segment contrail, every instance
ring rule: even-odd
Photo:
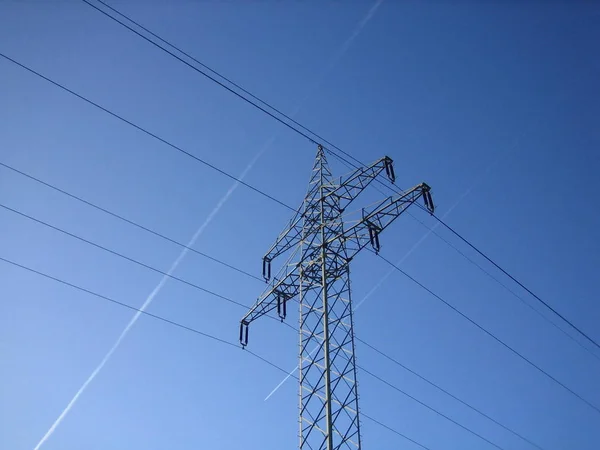
[[[446,211],[442,217],[442,220],[449,215],[472,191],[485,175],[496,165],[500,158],[500,155],[491,165],[476,178],[471,186],[463,192],[454,204]],[[433,227],[428,230],[402,257],[395,265],[399,265],[405,261],[431,234],[440,223],[436,222]],[[376,290],[380,288],[387,279],[395,271],[394,267],[387,272],[365,296],[361,300],[357,305],[353,307],[353,312],[357,310],[367,299],[371,297]],[[265,402],[300,368],[297,366],[286,375],[286,376],[266,397],[264,400]],[[316,346],[309,354],[313,354],[320,346]]]
[[[241,183],[236,180],[196,232],[171,266],[168,272],[160,281],[147,298],[143,304],[123,330],[113,345],[90,375],[33,450],[39,450],[65,418],[80,397],[110,359],[141,315],[148,307],[186,256],[189,250],[194,244]],[[362,30],[374,15],[384,0],[378,0],[359,23],[349,38],[345,41],[340,49],[333,57],[325,70],[316,82],[309,88],[307,93],[289,117],[294,117],[300,110],[312,91],[317,88],[321,81],[333,68],[338,61],[347,51],[352,43],[358,36]],[[278,136],[274,134],[252,160],[240,176],[239,181],[243,180],[263,154],[269,149]],[[291,376],[292,372],[280,385]]]
[[[235,181],[194,234],[186,246],[172,264],[167,272],[146,299],[138,311],[134,314],[132,318],[123,330],[113,345],[83,384],[43,437],[33,449],[38,450],[47,441],[61,423],[91,382],[93,381],[110,359],[141,315],[148,307],[189,252],[189,248],[193,246],[224,205],[239,186],[239,181]],[[258,160],[267,150],[273,142],[271,138],[255,156],[241,174],[239,180],[243,180]]]

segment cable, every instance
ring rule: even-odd
[[[600,344],[599,344],[555,309],[529,289],[523,284],[465,238],[436,215],[429,213],[422,205],[417,204],[418,207],[431,215],[441,224],[449,230],[465,243],[497,268],[551,311],[594,345],[600,349]],[[537,310],[530,305],[493,277],[486,271],[467,257],[455,247],[450,244],[444,239],[432,230],[433,234],[445,242],[460,254],[478,267],[521,300],[567,336],[599,360],[598,354],[593,353],[561,328],[544,316]],[[397,192],[394,187],[390,186],[380,179],[376,179],[375,181],[391,190],[395,193]],[[348,161],[333,153],[330,154],[337,158],[348,166]],[[423,223],[409,212],[408,215],[423,225]],[[354,160],[363,165],[359,160],[351,157]],[[350,166],[357,168],[356,166],[350,163]],[[381,194],[383,192],[376,188]]]
[[[484,258],[527,292],[551,311],[574,329],[581,335],[584,337],[595,346],[600,349],[600,344],[599,344],[569,320],[528,288],[494,261],[474,245],[446,223],[440,218],[433,214],[433,216],[436,220]]]
[[[173,144],[143,128],[56,82],[34,70],[1,53],[0,56],[11,62],[85,101],[90,104],[167,145],[229,178],[234,180],[260,194],[293,211],[293,208],[268,194],[209,163]],[[258,105],[255,104],[222,83],[206,74],[129,27],[96,7],[85,0],[81,0],[83,1],[112,19],[120,23],[149,42],[165,51],[185,64],[196,70],[242,99],[247,102],[253,105],[279,122],[308,139],[311,143],[317,143],[314,139],[294,128],[290,125]],[[589,340],[600,348],[598,344],[555,310],[519,282],[447,225],[441,222],[444,225],[458,236],[527,291]],[[597,408],[559,382],[541,369],[534,365],[534,366],[596,410],[600,412]],[[327,143],[355,161],[360,162],[350,154],[333,145],[329,142],[323,139]],[[327,148],[332,155],[336,154]],[[435,216],[437,220],[442,220]],[[517,353],[522,358],[526,359]],[[337,155],[338,158],[343,159]]]
[[[242,185],[290,210],[295,211],[295,209],[274,197],[236,177],[176,145],[142,127],[93,101],[57,82],[49,78],[0,52],[0,56],[16,65],[37,76],[93,106],[129,125],[149,136],[202,164],[223,175],[232,180],[236,181]]]
[[[145,40],[220,86],[236,96],[303,137],[313,144],[324,143],[328,144],[331,148],[323,147],[328,150],[333,154],[332,148],[335,149],[360,164],[358,160],[348,153],[333,144],[273,106],[210,67],[200,61],[181,49],[137,22],[128,16],[101,0],[97,1],[146,32],[192,60],[215,75],[224,80],[286,119],[317,138],[320,142],[312,138],[304,132],[299,130],[259,105],[253,102],[238,92],[183,59],[167,49],[100,8],[99,8],[87,0],[81,0],[86,4]]]
[[[239,345],[180,323],[146,311],[137,308],[112,298],[45,273],[0,256],[0,261],[4,262],[34,274],[88,294],[116,305],[133,311],[141,313],[147,316],[178,328],[186,330],[228,346],[238,349],[253,356],[258,359],[281,372],[287,375],[289,372],[280,366],[257,354],[247,349],[241,349]],[[360,414],[364,417],[427,450],[431,450],[392,428],[365,414]],[[294,379],[299,379],[295,375]]]
[[[182,279],[167,273],[141,262],[88,240],[62,229],[14,209],[0,203],[0,207],[21,216],[83,242],[146,268],[162,274],[166,276],[224,300],[246,309],[248,306],[224,296]],[[448,420],[498,448],[500,447],[468,428],[448,417],[395,386],[392,385],[374,374],[363,367],[358,366],[356,367],[379,380],[431,410],[439,414]],[[364,343],[370,347],[373,347],[361,340]],[[295,329],[291,325],[290,328]],[[273,319],[277,320],[274,316]]]
[[[83,198],[68,192],[58,187],[15,168],[4,163],[0,162],[1,166],[49,188],[89,206],[120,220],[156,236],[166,241],[170,242],[219,264],[243,274],[258,281],[264,282],[264,280],[250,273],[225,262],[221,260],[187,246],[187,245],[166,236],[136,222],[126,218],[107,209],[99,206]]]
[[[446,239],[432,228],[430,228],[421,220],[415,217],[415,219],[419,223],[470,263],[475,266],[487,276],[507,291],[542,318],[579,346],[596,359],[600,361],[600,357],[590,349],[562,328],[556,323],[551,320],[522,297],[507,286],[492,274]]]
[[[463,429],[491,445],[501,450],[505,450],[503,448],[491,441],[469,428],[463,425],[436,409],[428,405],[401,389],[378,376],[366,369],[362,367],[357,366],[362,372],[366,373],[372,377],[376,379],[385,385],[401,393],[426,408],[442,417]]]
[[[384,424],[380,421],[374,418],[369,416],[363,412],[362,413],[361,411],[360,416],[367,419],[388,430],[395,434],[400,436],[418,446],[426,450],[433,450],[424,445],[410,438],[396,430]]]
[[[473,320],[459,310],[413,277],[383,256],[379,255],[383,260],[412,281],[444,304],[458,314],[482,331],[511,352],[566,390],[586,404],[600,414],[600,408],[599,408],[581,396],[554,377],[520,353]]]
[[[600,357],[552,321],[514,292],[492,275],[480,265],[474,261],[453,245],[415,216],[407,211],[408,215],[453,249],[468,261],[476,266],[488,276],[509,292],[541,317],[560,331],[571,340],[586,351],[595,358],[600,360]],[[517,280],[473,245],[444,222],[436,215],[432,214],[421,205],[417,203],[418,207],[434,217],[437,220],[485,258],[529,293],[541,302],[569,325],[597,346],[598,344],[572,323],[560,314]],[[338,155],[332,154],[348,167],[357,167],[341,158]],[[374,179],[378,182],[394,192],[397,193],[393,187],[386,184],[381,179]],[[383,194],[381,190],[374,188],[378,191]]]
[[[153,318],[177,327],[190,331],[218,342],[232,347],[239,348],[239,345],[233,343],[209,334],[181,324],[171,320],[162,317],[137,308],[99,293],[90,290],[53,276],[23,265],[0,256],[0,260],[4,262],[20,268],[35,274],[83,292],[136,312],[141,313]],[[287,373],[282,367],[280,370]]]
[[[178,60],[192,69],[196,71],[244,101],[253,106],[290,129],[301,135],[311,142],[317,145],[317,142],[309,136],[295,128],[264,108],[245,97],[210,75],[191,64],[172,52],[142,34],[125,23],[94,5],[87,0],[81,0],[86,4],[121,25],[150,43]]]
[[[248,309],[250,306],[244,304],[188,281],[151,266],[101,245],[86,239],[53,225],[0,203],[0,207],[6,210],[61,233],[111,254],[150,270],[206,293],[210,295],[221,299],[231,303]]]
[[[481,411],[438,385],[421,375],[375,347],[361,339],[355,337],[355,339],[382,356],[416,376],[430,385],[434,387],[460,403],[474,411],[512,434],[533,446],[541,450],[545,450],[544,449],[530,440]]]
[[[471,429],[463,425],[436,409],[425,403],[393,384],[383,379],[360,365],[356,364],[356,369],[366,373],[390,388],[405,395],[405,396],[449,421],[493,446],[502,450],[504,449]],[[362,342],[370,348],[409,371],[430,384],[436,387],[443,392],[484,416],[537,448],[544,450],[537,445],[496,421],[449,393],[440,388],[436,385],[410,369],[404,366],[386,354],[367,343],[355,337],[356,340]],[[297,328],[285,322],[281,322],[294,332],[300,332]]]
[[[171,278],[218,297],[235,304],[246,309],[248,306],[225,297],[182,279],[168,274],[124,255],[66,231],[9,207],[0,203],[0,207],[40,224],[50,228],[112,254],[139,265],[167,276]],[[361,342],[389,359],[394,361],[402,367],[443,391],[457,400],[473,409],[475,409],[456,397],[440,388],[431,382],[410,369],[402,365],[389,356],[372,346],[362,339],[357,338],[357,341]],[[58,191],[62,193],[92,206],[97,207],[78,197],[18,170],[4,164],[0,162],[1,165]],[[539,448],[540,447],[486,415],[477,410],[478,412],[509,431],[534,445]],[[121,219],[147,231],[149,229],[123,218]],[[226,266],[239,272],[244,272],[240,269],[226,264]],[[109,214],[114,215],[114,214],[102,208],[96,207],[100,210]],[[297,331],[292,325],[291,329]],[[119,215],[115,217],[121,218]],[[367,370],[362,368],[360,370]],[[286,325],[290,325],[285,322]]]
[[[209,290],[198,285],[165,272],[122,254],[113,250],[76,235],[65,230],[31,216],[0,203],[0,207],[6,210],[23,217],[73,238],[102,250],[126,260],[185,284],[206,293],[246,309],[250,307],[230,298]],[[407,393],[392,385],[366,369],[358,366],[356,367],[381,381],[388,385],[424,406],[487,442],[501,449],[500,447],[475,432],[429,406]]]
[[[187,53],[129,17],[101,0],[96,0],[100,3],[166,44],[175,49],[212,73],[218,76],[277,113],[317,138],[323,143],[327,143],[331,148],[324,148],[342,160],[346,161],[330,149],[333,148],[342,153],[360,165],[363,165],[360,161],[347,152],[338,147],[284,113],[267,102],[263,100]],[[314,139],[250,100],[221,82],[150,39],[128,25],[94,5],[87,0],[82,0],[83,2],[165,52],[235,95],[307,139],[312,143],[317,143]],[[436,219],[496,267],[573,328],[599,349],[599,344],[543,300],[497,264],[440,219],[434,215]],[[382,184],[381,180],[375,180]]]

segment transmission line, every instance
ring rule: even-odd
[[[523,298],[522,296],[515,292],[478,263],[471,258],[440,234],[435,231],[434,228],[430,228],[422,221],[413,215],[412,217],[419,223],[461,256],[467,261],[476,267],[487,276],[507,291],[535,313],[554,327],[585,351],[596,359],[600,361],[600,357],[589,348],[570,334],[556,323],[546,316]]]
[[[227,297],[175,276],[118,252],[79,236],[58,227],[0,203],[0,207],[8,211],[56,231],[113,255],[121,258],[152,271],[156,272],[201,291],[246,309],[249,307],[228,297]],[[397,391],[402,393],[413,400],[462,428],[472,434],[498,448],[503,449],[487,439],[469,428],[461,424],[412,396],[398,387],[391,384],[361,366],[356,367]],[[292,325],[290,329],[295,329]],[[278,318],[271,317],[276,320]]]
[[[288,209],[295,210],[283,202],[235,176],[174,144],[127,119],[120,115],[74,91],[27,66],[0,52],[0,56],[12,63],[41,78],[59,88],[71,94],[102,111],[127,124],[164,144],[228,178],[235,181],[259,194],[264,197],[269,199]]]
[[[443,303],[448,307],[468,321],[518,357],[533,367],[560,386],[582,401],[597,412],[600,413],[600,409],[550,374],[513,348],[497,337],[489,331],[470,318],[440,296],[386,258],[381,255],[379,255],[385,262],[408,278],[413,282]]]
[[[210,295],[241,307],[247,308],[248,306],[242,303],[186,280],[173,275],[135,259],[113,250],[58,227],[0,203],[0,207],[8,211],[56,231],[94,247],[147,269],[189,286]]]
[[[115,17],[86,0],[82,0],[83,2],[155,46],[235,95],[298,134],[315,144],[320,143],[327,143],[331,148],[323,147],[336,157],[332,149],[337,150],[357,163],[363,165],[360,161],[347,152],[336,146],[315,132],[301,124],[283,112],[226,77],[160,36],[140,24],[130,17],[101,0],[96,0],[101,4],[146,32],[192,60],[202,67],[234,86],[243,92],[302,129],[304,132],[296,128],[259,105],[253,102],[241,94],[180,57]],[[513,276],[505,270],[434,214],[435,219],[443,225],[516,283],[551,311],[583,336],[595,346],[600,349],[600,345],[583,331],[555,309],[525,286]],[[318,142],[305,133],[310,133],[320,141]],[[380,185],[385,183],[380,180],[376,180]]]
[[[419,208],[431,215],[441,224],[448,229],[512,280],[520,286],[554,313],[561,319],[595,345],[600,348],[600,346],[591,338],[570,321],[545,302],[489,257],[456,231],[448,225],[434,213],[430,213],[426,208],[419,204],[416,204]],[[571,340],[590,354],[595,358],[600,360],[600,357],[593,352],[547,317],[502,283],[477,263],[472,260],[461,251],[425,224],[410,212],[406,213],[437,237],[444,242],[468,261],[478,267],[478,268],[534,311],[541,317],[560,331]],[[338,156],[332,153],[332,156],[337,158],[348,167],[352,167],[356,168],[357,166]],[[395,188],[386,183],[380,179],[376,179],[375,181],[394,192],[397,192]],[[374,188],[381,192],[380,189]]]
[[[0,260],[6,263],[55,282],[61,284],[124,308],[137,312],[175,327],[189,331],[193,333],[207,338],[224,345],[238,349],[249,354],[268,365],[287,375],[288,372],[280,366],[256,353],[248,349],[241,349],[237,343],[234,343],[197,329],[146,311],[83,287],[16,262],[0,256]],[[427,450],[432,450],[398,431],[363,413],[363,417],[382,427]]]
[[[0,162],[0,166],[12,171],[40,184],[102,212],[135,227],[176,245],[182,248],[206,258],[210,260],[261,282],[265,281],[261,278],[256,276],[248,272],[198,250],[158,232],[116,213],[91,202],[77,195],[75,195],[48,182],[42,180],[2,162]]]
[[[412,400],[433,412],[477,437],[482,440],[495,447],[501,450],[505,450],[503,448],[479,434],[470,428],[467,427],[458,422],[436,409],[426,404],[415,397],[409,394],[405,391],[401,389],[377,375],[368,370],[363,367],[357,366],[363,372],[369,375],[390,388],[396,391],[401,393]]]
[[[560,318],[595,346],[600,349],[600,344],[583,331],[568,319],[536,294],[503,268],[487,255],[440,218],[434,215],[434,218],[442,225],[466,244],[489,262],[495,267],[517,284],[557,316]]]
[[[137,22],[129,16],[121,12],[101,0],[97,0],[98,2],[135,25],[157,39],[195,62],[203,68],[225,81],[284,118],[305,131],[301,131],[287,122],[259,105],[202,70],[172,52],[115,17],[93,4],[87,0],[81,0],[86,4],[127,29],[143,39],[218,85],[288,128],[306,139],[313,144],[320,144],[333,155],[333,149],[338,151],[357,162],[360,162],[350,154],[336,146],[321,136],[292,118],[280,110],[218,72],[183,50]],[[328,148],[322,144],[327,143],[331,148]],[[313,135],[316,139],[310,137],[307,133]]]
[[[151,266],[118,252],[79,236],[10,207],[0,203],[0,207],[8,211],[23,217],[54,230],[85,243],[119,257],[140,266],[156,272],[194,288],[244,308],[247,308],[247,305],[212,291]],[[47,183],[15,169],[0,162],[1,165],[17,172],[69,196],[92,206],[94,205],[80,198]],[[400,364],[403,367],[454,398],[473,409],[475,409],[458,398],[440,388],[431,382],[410,369]],[[478,412],[504,428],[535,446],[541,448],[530,441],[507,427],[481,412],[476,410]],[[389,359],[393,360],[392,358],[361,339],[356,339]],[[126,222],[137,226],[142,229],[147,230],[147,228],[123,218]],[[210,258],[222,264],[221,260],[212,257]],[[112,215],[110,211],[100,208],[99,209]],[[234,270],[241,271],[235,267],[226,265]],[[478,433],[472,433],[474,434],[479,437]],[[274,316],[270,318],[277,320]],[[396,391],[401,389],[395,387]],[[361,366],[361,370],[365,370]],[[458,425],[464,428],[461,424]]]
[[[390,356],[363,340],[359,338],[355,337],[356,340],[400,367],[404,369],[455,400],[472,410],[519,438],[531,445],[541,450],[545,450],[544,449],[527,438],[501,423],[485,413],[478,409],[431,381]]]
[[[277,203],[293,211],[293,208],[277,199],[215,166],[188,152],[164,139],[100,105],[69,89],[57,82],[5,55],[0,52],[0,56],[39,77],[70,93],[103,111],[122,121],[167,145],[199,162],[229,178],[234,180]],[[561,383],[539,367],[534,366],[576,396],[596,410],[600,412],[600,410]],[[343,153],[347,155],[353,160],[358,161],[357,159],[340,149],[335,147]],[[273,118],[293,129],[290,125],[275,117]],[[348,161],[333,153],[330,149],[326,149],[333,155],[345,161]],[[304,136],[312,142],[315,142],[311,137]],[[273,116],[272,114],[265,111],[268,115]],[[227,90],[231,89],[224,86]],[[517,354],[523,358],[523,355]],[[237,92],[236,95],[240,96]]]
[[[362,343],[368,347],[429,384],[464,405],[516,436],[540,450],[544,450],[543,448],[492,418],[429,380],[396,360],[367,342],[355,336],[355,340]],[[383,384],[392,389],[403,394],[407,397],[470,433],[497,448],[502,448],[474,431],[440,412],[440,411],[421,401],[397,386],[383,379],[361,366],[357,364],[357,369],[368,374]],[[291,330],[296,332],[300,331],[296,327],[284,321],[281,323]],[[286,376],[293,376],[289,372]]]

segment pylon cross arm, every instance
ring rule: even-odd
[[[338,184],[333,185],[326,196],[335,196],[337,201],[338,209],[345,210],[352,201],[356,199],[361,192],[378,176],[385,170],[389,179],[393,182],[395,178],[392,159],[386,156],[365,167],[360,167],[348,175],[341,177]]]
[[[389,179],[393,182],[395,178],[392,159],[386,156],[365,167],[360,167],[349,174],[340,178],[339,183],[329,186],[326,197],[330,197],[335,198],[335,202],[338,208],[343,210],[381,173],[385,171]],[[298,245],[301,240],[303,229],[302,222],[305,217],[305,212],[301,212],[303,208],[298,208],[286,228],[280,233],[275,242],[263,257],[262,269],[265,280],[269,281],[271,277],[271,264],[274,259],[279,256]]]
[[[300,208],[296,211],[286,228],[280,233],[275,242],[263,257],[263,276],[267,282],[271,277],[271,264],[272,260],[298,245],[301,239],[303,228],[302,224],[303,214]]]
[[[240,342],[243,346],[247,345],[248,339],[248,326],[255,320],[276,310],[278,315],[282,320],[285,319],[287,312],[287,303],[292,299],[298,295],[300,286],[298,264],[289,266],[283,277],[279,279],[274,279],[260,296],[250,310],[243,318],[240,324]]]
[[[346,254],[349,261],[361,250],[370,243],[375,251],[378,252],[380,248],[379,239],[379,234],[404,212],[407,208],[421,198],[423,198],[425,205],[430,212],[433,213],[433,203],[431,199],[430,188],[427,184],[422,183],[404,192],[388,197],[380,202],[368,211],[363,209],[362,219],[355,225],[345,230],[342,236],[332,238],[330,242],[340,239],[344,241],[346,246]]]

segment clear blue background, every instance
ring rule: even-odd
[[[600,260],[599,168],[600,120],[600,10],[595,2],[384,2],[341,57],[334,57],[373,5],[367,2],[217,1],[121,2],[112,4],[286,112],[303,105],[296,118],[366,163],[387,154],[395,160],[399,186],[408,187],[424,180],[432,186],[441,216],[469,189],[473,188],[446,220],[589,334],[600,340],[597,277]],[[237,176],[271,137],[276,141],[246,178],[248,182],[296,207],[305,192],[315,147],[82,3],[83,2],[0,1],[0,50]],[[265,403],[264,398],[281,379],[281,373],[242,352],[143,316],[106,366],[43,448],[49,450],[207,448],[291,449],[297,446],[297,385],[292,379]],[[232,183],[227,179],[2,59],[0,63],[0,160],[183,242],[188,240]],[[395,271],[356,313],[356,334],[546,449],[600,449],[600,415],[522,361]],[[133,313],[0,262],[0,449],[33,449],[102,358]],[[600,363],[436,237],[431,236],[400,266],[591,402],[600,406]],[[138,307],[160,279],[158,275],[3,210],[0,214],[0,255]],[[0,167],[0,202],[167,271],[180,249]],[[241,186],[198,241],[196,248],[259,275],[261,258],[291,213]],[[433,449],[483,449],[492,447],[359,371],[361,410]],[[170,280],[148,311],[233,341],[244,310]],[[533,448],[358,343],[358,363],[507,449]],[[262,284],[191,253],[175,274],[249,305],[262,290]],[[282,325],[266,320],[253,324],[250,348],[288,370],[296,366],[297,336]],[[382,236],[383,255],[397,262],[427,230],[405,215]],[[353,298],[359,302],[390,268],[367,252],[353,262]],[[415,445],[364,419],[364,448],[414,449]],[[475,259],[457,240],[439,227],[437,231]],[[412,213],[431,226],[435,222],[416,208]],[[331,161],[337,174],[346,169]]]

